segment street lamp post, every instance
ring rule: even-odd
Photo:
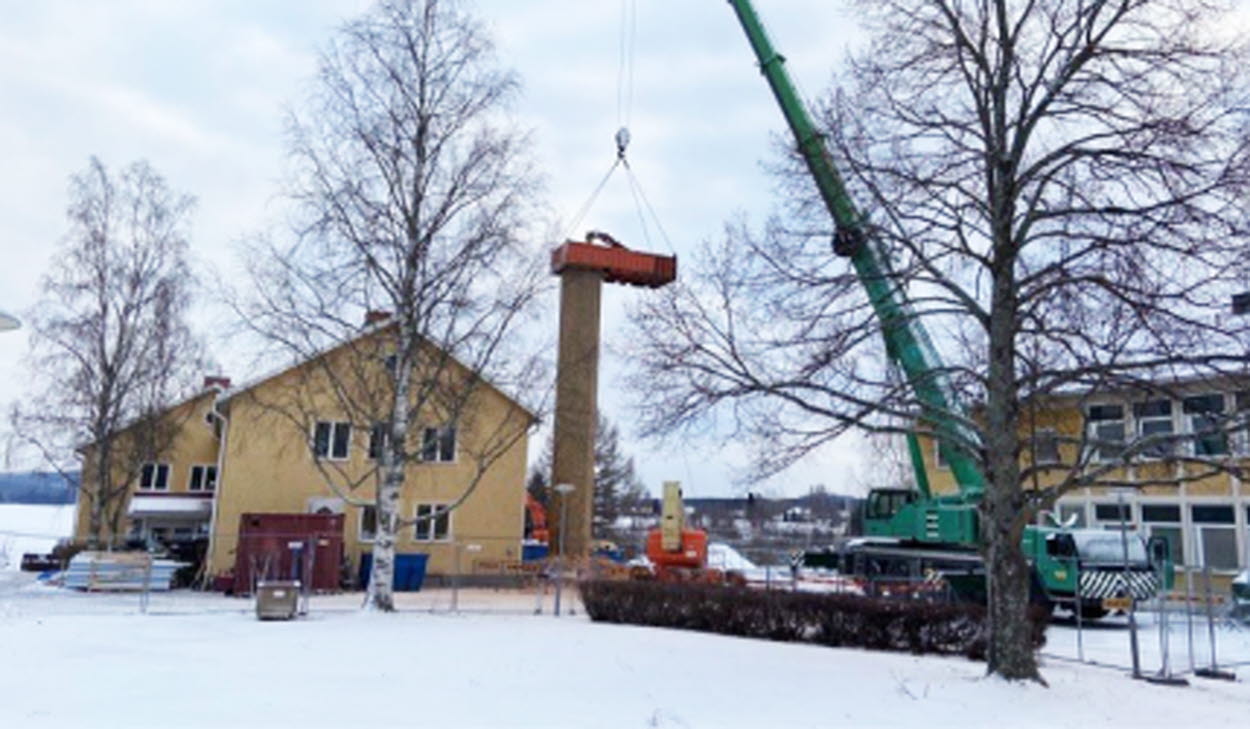
[[[560,502],[560,515],[558,541],[559,558],[557,567],[554,612],[556,617],[560,617],[563,578],[565,563],[565,549],[567,526],[567,509],[568,495],[576,489],[572,484],[562,483],[554,486],[554,490],[559,494]]]
[[[20,321],[14,316],[0,310],[0,331],[8,331],[20,328]]]
[[[479,544],[471,544],[463,545],[457,541],[453,543],[454,559],[453,586],[452,594],[451,609],[452,612],[458,612],[458,596],[460,584],[461,570],[461,552],[462,550],[474,553],[482,551],[482,546]]]

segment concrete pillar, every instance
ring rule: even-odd
[[[561,531],[565,530],[565,551],[572,556],[588,555],[592,531],[594,466],[594,446],[597,417],[596,401],[600,329],[601,272],[568,268],[561,273],[560,324],[555,412],[552,486],[563,483],[571,484],[575,490],[567,495],[568,505],[561,505],[561,496],[552,490],[547,520],[551,523],[550,546],[552,553],[559,551]],[[562,523],[561,512],[567,513],[568,525]]]

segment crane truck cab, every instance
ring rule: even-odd
[[[1090,528],[1069,529],[1033,526],[1025,530],[1023,546],[1049,602],[1090,618],[1100,618],[1107,614],[1109,601],[1126,598],[1140,601],[1152,598],[1162,590],[1171,589],[1174,583],[1173,566],[1167,540],[1161,537],[1145,538],[1133,531]]]
[[[977,550],[976,507],[955,497],[925,497],[911,489],[874,489],[867,498],[864,515],[864,538],[846,543],[835,553],[828,550],[806,553],[804,561],[808,567],[834,567],[846,575],[872,580],[941,573],[958,597],[971,601],[984,600],[984,566]],[[1149,599],[1174,585],[1173,568],[1167,540],[1157,536],[1147,540],[1133,530],[1048,527],[1031,525],[1025,528],[1021,545],[1032,571],[1032,600],[1038,604],[1070,610],[1090,619],[1101,618],[1126,598],[1138,601]]]

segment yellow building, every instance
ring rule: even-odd
[[[206,571],[209,577],[226,573],[234,566],[242,514],[344,513],[344,553],[354,575],[363,554],[370,552],[376,525],[373,503],[378,475],[375,457],[380,433],[358,413],[345,412],[342,388],[377,380],[388,358],[377,355],[388,341],[376,326],[351,341],[340,344],[309,360],[234,388],[223,378],[205,378],[205,390],[165,413],[182,424],[173,445],[158,461],[142,464],[125,500],[121,534],[155,543],[208,537]],[[445,518],[404,525],[397,534],[396,552],[428,554],[428,573],[450,574],[459,558],[461,569],[471,569],[474,560],[497,562],[520,559],[528,432],[535,417],[517,402],[452,360],[442,357],[438,377],[457,386],[473,385],[452,419],[428,409],[417,409],[413,445],[422,456],[407,466],[399,510],[400,517],[409,520],[463,500]],[[84,495],[80,494],[75,539],[84,542],[88,532]],[[90,489],[90,469],[84,469],[85,491]],[[374,375],[357,376],[372,366]]]
[[[1036,410],[1026,428],[1035,433],[1033,451],[1022,454],[1022,464],[1054,465],[1052,469],[1039,469],[1037,484],[1043,487],[1058,484],[1075,470],[1084,477],[1096,477],[1097,484],[1078,487],[1059,498],[1054,515],[1077,526],[1117,528],[1120,522],[1119,498],[1124,497],[1127,521],[1146,536],[1165,536],[1170,542],[1175,563],[1195,570],[1208,564],[1214,574],[1224,576],[1250,567],[1250,486],[1232,470],[1250,467],[1250,436],[1245,429],[1230,429],[1232,421],[1250,414],[1250,392],[1246,385],[1212,380],[1192,380],[1166,388],[1053,397]],[[924,449],[929,480],[936,493],[953,493],[956,487],[950,471],[939,459],[934,441],[927,439]],[[1133,441],[1156,435],[1155,445],[1133,448]],[[1126,446],[1135,451],[1124,459]]]

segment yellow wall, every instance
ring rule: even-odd
[[[189,492],[190,467],[202,464],[215,465],[217,460],[217,441],[212,424],[206,421],[205,416],[211,410],[215,391],[207,390],[174,407],[162,417],[163,425],[179,428],[170,448],[155,461],[170,464],[168,491],[158,493],[184,494]],[[91,502],[85,493],[94,487],[94,445],[84,448],[83,488],[78,493],[74,541],[86,541],[89,532]],[[124,515],[131,494],[139,488],[137,477],[130,485],[130,490],[121,506]],[[128,449],[127,434],[123,431],[117,446],[123,453]],[[123,518],[120,525],[121,536],[125,535],[130,523]],[[128,469],[123,465],[114,470],[120,480]]]
[[[1114,504],[1119,499],[1115,482],[1134,484],[1158,481],[1163,483],[1141,487],[1126,495],[1125,502],[1136,528],[1146,535],[1179,531],[1185,564],[1194,569],[1204,560],[1203,529],[1232,529],[1239,569],[1246,569],[1250,562],[1250,491],[1227,472],[1214,472],[1211,465],[1140,459],[1124,467],[1119,467],[1099,476],[1100,485],[1075,488],[1062,498],[1062,505],[1086,516],[1086,525],[1096,526],[1097,505]],[[1049,407],[1024,415],[1021,434],[1028,435],[1033,427],[1054,429],[1060,437],[1072,441],[1060,445],[1060,464],[1039,473],[1038,484],[1043,487],[1057,484],[1067,476],[1080,455],[1077,451],[1085,422],[1080,402],[1074,399],[1053,400]],[[951,470],[937,467],[934,442],[931,438],[921,437],[927,475],[935,493],[952,494],[956,489]],[[1193,508],[1206,505],[1232,506],[1234,522],[1215,524],[1195,521]],[[1142,506],[1177,506],[1178,522],[1145,522]],[[1125,409],[1125,426],[1130,438],[1136,425],[1132,413],[1133,398],[1099,398],[1100,403],[1121,403]],[[1173,400],[1174,426],[1175,432],[1184,432],[1185,425],[1178,398]],[[1192,395],[1223,389],[1209,383],[1194,383]],[[1250,470],[1250,457],[1232,455],[1233,463]],[[1226,567],[1216,569],[1225,579],[1237,570]],[[1030,466],[1030,454],[1024,453],[1021,459],[1021,466]]]
[[[210,575],[233,568],[240,518],[244,513],[263,512],[309,513],[310,499],[348,497],[348,501],[372,502],[375,496],[374,462],[368,458],[369,431],[353,426],[348,460],[324,463],[326,472],[319,468],[309,449],[309,433],[314,420],[348,420],[337,405],[338,401],[324,386],[326,377],[318,368],[303,367],[292,370],[229,399],[229,422],[224,471],[219,477],[218,499],[209,564]],[[445,542],[417,541],[412,526],[401,528],[396,547],[399,553],[422,552],[430,555],[429,573],[446,574],[453,570],[454,543],[480,545],[480,550],[462,552],[461,565],[468,572],[475,560],[519,560],[523,521],[527,439],[530,416],[494,388],[480,386],[460,423],[457,434],[457,460],[450,463],[413,463],[407,467],[399,514],[412,519],[418,503],[451,503],[462,495],[478,470],[470,456],[501,426],[516,440],[486,470],[468,499],[452,513],[449,539]],[[361,553],[371,550],[371,543],[359,540],[360,509],[350,505],[345,508],[345,551],[356,573]],[[300,399],[298,408],[278,407],[293,397]],[[351,356],[337,350],[324,356],[333,358]],[[440,425],[436,422],[420,422],[417,427]]]
[[[242,391],[227,394],[220,407],[228,415],[224,452],[217,479],[207,574],[214,575],[233,569],[242,513],[310,513],[310,499],[342,497],[328,485],[333,483],[345,489],[349,501],[373,502],[375,494],[374,462],[368,458],[369,429],[353,426],[348,460],[328,462],[330,475],[319,468],[309,448],[311,422],[346,420],[329,388],[326,370],[349,365],[353,352],[345,345]],[[407,467],[400,505],[400,516],[411,519],[420,503],[449,504],[463,495],[479,470],[473,458],[501,438],[513,441],[492,460],[464,503],[453,511],[447,541],[417,541],[412,525],[401,528],[396,547],[399,553],[421,552],[430,555],[429,573],[450,574],[459,543],[461,570],[471,572],[476,562],[494,563],[520,559],[524,519],[524,487],[529,429],[533,416],[490,385],[481,383],[458,419],[456,460],[448,463],[413,463]],[[168,494],[186,494],[192,464],[218,464],[219,442],[205,416],[213,407],[216,391],[209,390],[172,409],[165,418],[184,424],[168,455],[159,460],[171,465]],[[373,547],[359,538],[360,508],[345,506],[345,551],[355,573],[361,555]],[[88,531],[89,507],[80,493],[75,538],[82,539]],[[432,416],[413,424],[413,429],[444,425]],[[454,365],[449,376],[467,377],[467,371]]]
[[[1151,496],[1176,496],[1182,487],[1186,494],[1194,496],[1232,496],[1235,492],[1234,479],[1227,473],[1216,473],[1194,480],[1185,480],[1206,471],[1206,467],[1190,464],[1175,464],[1145,461],[1108,472],[1099,480],[1136,482],[1146,480],[1174,480],[1176,485],[1159,485],[1142,488],[1141,494]],[[1063,464],[1074,464],[1079,457],[1077,441],[1080,437],[1085,423],[1082,412],[1075,404],[1063,403],[1050,410],[1043,410],[1033,414],[1032,421],[1026,417],[1021,435],[1026,437],[1034,423],[1038,429],[1054,428],[1060,437],[1074,440],[1060,445],[1060,463],[1053,469],[1045,470],[1038,475],[1038,482],[1041,487],[1051,486],[1063,480],[1070,467]],[[950,468],[938,467],[934,439],[922,435],[920,439],[924,455],[926,471],[934,492],[940,494],[954,494],[956,487]],[[1098,496],[1108,494],[1107,488],[1095,486],[1090,488],[1091,495]],[[1020,465],[1027,467],[1031,462],[1031,454],[1024,453]],[[1250,466],[1250,459],[1241,459],[1243,466]],[[1131,410],[1131,405],[1125,402],[1126,411]],[[1127,427],[1133,427],[1130,419]]]

